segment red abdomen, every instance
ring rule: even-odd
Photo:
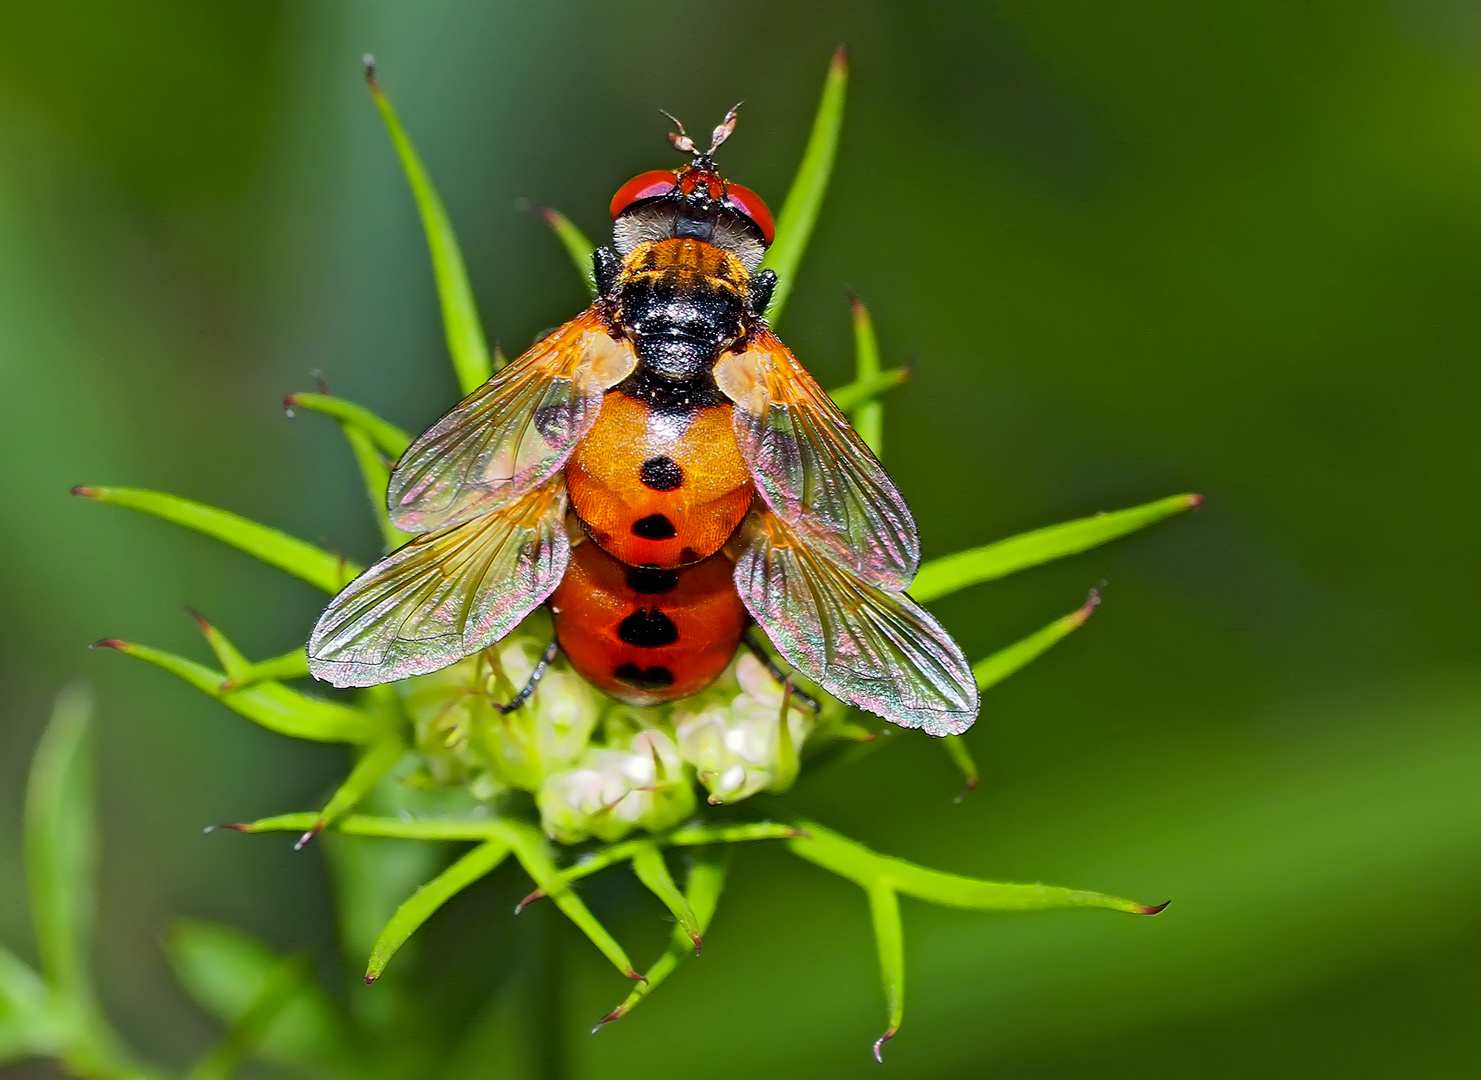
[[[653,705],[682,698],[702,689],[723,671],[736,651],[749,618],[732,582],[733,561],[722,551],[692,566],[666,569],[626,565],[607,554],[596,543],[576,543],[565,575],[549,602],[559,644],[574,669],[595,686],[619,700],[636,705]]]
[[[749,472],[739,452],[732,429],[732,406],[728,403],[681,412],[662,412],[616,389],[606,395],[598,421],[567,462],[566,477],[571,504],[593,539],[613,557],[632,566],[677,567],[695,563],[719,550],[745,516],[754,492]]]

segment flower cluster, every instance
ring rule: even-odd
[[[541,652],[536,637],[521,630],[493,648],[439,672],[400,683],[402,705],[412,724],[421,766],[412,781],[429,786],[461,786],[480,802],[491,804],[515,791],[533,794],[544,832],[556,841],[573,845],[592,837],[612,843],[636,829],[659,833],[679,823],[696,808],[696,781],[713,804],[737,802],[759,792],[787,791],[799,774],[802,751],[839,738],[869,739],[867,730],[844,721],[844,707],[809,686],[806,697],[781,684],[760,660],[744,651],[706,691],[671,705],[641,708],[614,703],[557,661],[524,706],[507,713],[498,706],[529,679]],[[815,712],[809,700],[823,702]]]

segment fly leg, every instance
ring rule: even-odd
[[[748,630],[743,639],[743,643],[766,668],[776,682],[786,688],[791,687],[791,696],[798,700],[813,712],[815,718],[819,716],[821,711],[820,704],[810,695],[792,685],[790,674],[784,671],[754,637],[754,630]]]
[[[558,639],[552,638],[533,670],[525,685],[508,704],[494,703],[494,707],[506,715],[520,708],[531,696],[558,653],[559,649]]]

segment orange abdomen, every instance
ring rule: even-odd
[[[607,393],[596,426],[574,451],[566,466],[566,479],[572,507],[597,543],[616,559],[633,566],[676,567],[694,563],[718,551],[749,509],[754,490],[748,469],[740,455],[732,429],[732,406],[728,403],[681,413],[660,411],[615,389]]]
[[[737,649],[749,618],[732,582],[733,561],[723,552],[692,566],[673,570],[626,566],[589,541],[574,546],[567,572],[549,602],[559,645],[575,670],[599,689],[631,705],[653,705],[682,698],[703,689],[726,668]]]

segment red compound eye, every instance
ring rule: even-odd
[[[771,214],[764,202],[755,192],[743,186],[731,184],[728,188],[725,200],[726,205],[742,214],[752,221],[761,231],[767,244],[771,244],[774,237],[775,225]]]
[[[610,205],[611,214],[614,219],[634,203],[640,200],[667,194],[675,189],[677,181],[677,175],[673,171],[655,170],[640,174],[623,185],[615,194]]]

